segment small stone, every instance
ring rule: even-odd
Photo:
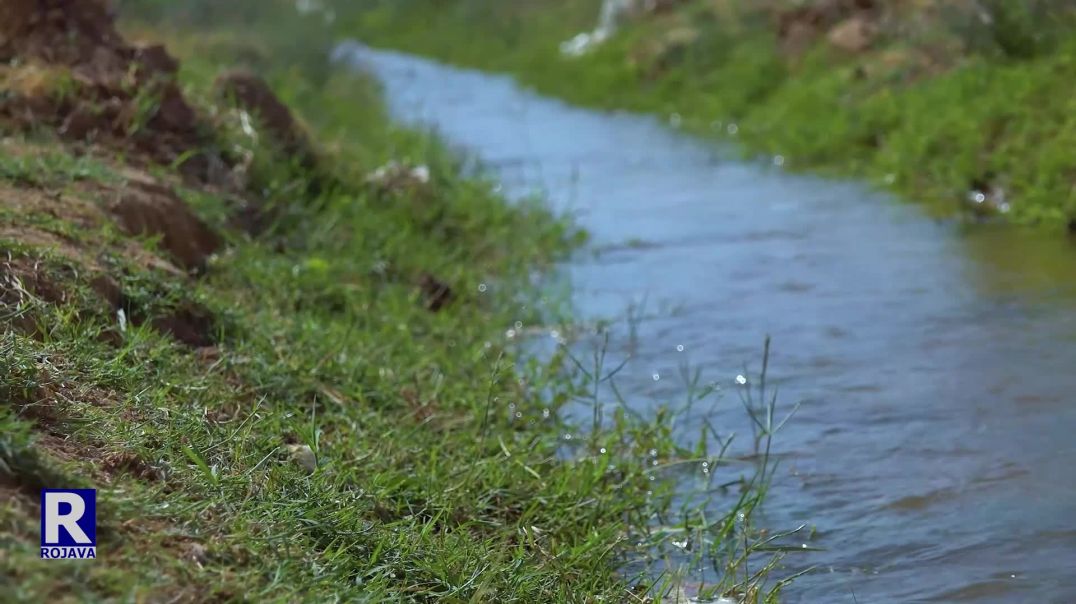
[[[314,453],[310,447],[306,445],[293,444],[288,446],[288,450],[296,464],[300,466],[306,473],[311,474],[317,469],[318,465],[316,457]]]
[[[202,544],[196,543],[190,543],[187,547],[187,552],[189,559],[200,567],[206,563],[208,559],[208,553],[206,548]]]
[[[854,16],[839,23],[827,34],[827,39],[832,46],[843,51],[853,53],[860,53],[871,47],[877,35],[877,27],[863,16]]]

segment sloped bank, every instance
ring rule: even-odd
[[[638,4],[640,8],[620,18],[620,29],[583,53],[570,44],[581,31],[593,34],[602,2],[524,2],[489,5],[474,0],[373,2],[341,19],[338,31],[373,44],[398,48],[465,65],[510,72],[537,89],[585,105],[658,113],[676,126],[740,141],[750,153],[763,153],[785,167],[859,176],[927,204],[939,216],[962,213],[975,220],[1002,218],[1059,232],[1076,228],[1076,96],[1076,47],[1071,4],[1063,3],[839,1],[759,2],[685,0]]]
[[[646,551],[672,533],[649,534],[673,496],[653,464],[701,455],[675,447],[663,422],[637,423],[623,416],[587,434],[559,419],[561,408],[580,394],[566,358],[517,368],[503,330],[521,320],[527,277],[573,247],[575,229],[538,206],[506,204],[489,183],[463,178],[459,163],[427,136],[388,124],[371,81],[329,69],[324,23],[296,14],[291,2],[147,3],[121,36],[106,3],[95,0],[0,0],[5,21],[0,107],[0,445],[0,601],[80,600],[259,601],[393,600],[564,601],[643,598],[673,586],[616,574],[625,556]],[[93,564],[38,559],[38,491],[42,487],[98,488],[98,550]],[[743,488],[729,498],[727,519],[689,518],[731,543],[759,542],[765,535],[740,532],[763,492],[750,476],[731,466],[725,479]],[[129,43],[130,38],[164,36],[182,64],[159,45]],[[758,594],[759,575],[739,591]]]

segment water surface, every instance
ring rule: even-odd
[[[775,340],[770,373],[784,401],[801,403],[800,411],[778,438],[783,461],[765,510],[768,522],[778,528],[808,523],[818,528],[811,544],[825,549],[788,563],[819,565],[819,570],[796,581],[786,602],[1076,602],[1076,251],[1068,241],[1009,228],[934,221],[913,204],[898,202],[864,186],[784,173],[763,162],[747,162],[644,116],[582,110],[523,90],[507,78],[447,67],[423,59],[348,45],[341,51],[382,78],[395,116],[435,126],[447,141],[472,151],[492,168],[511,195],[540,191],[560,210],[572,211],[594,238],[592,249],[568,266],[576,312],[586,318],[621,316],[627,306],[646,304],[629,363],[618,377],[618,387],[632,405],[643,406],[683,396],[679,368],[687,363],[730,389],[747,361],[756,364],[765,334]],[[712,412],[716,422],[734,422],[743,412],[734,396]]]

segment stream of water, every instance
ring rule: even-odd
[[[592,249],[566,267],[575,311],[583,318],[622,316],[630,305],[646,309],[636,326],[631,359],[618,378],[619,391],[637,407],[682,396],[681,365],[701,368],[705,377],[733,387],[746,362],[757,367],[763,338],[773,336],[770,379],[780,387],[780,400],[801,403],[797,414],[777,437],[782,461],[765,508],[767,522],[779,529],[805,523],[818,527],[811,544],[825,549],[790,558],[790,567],[817,565],[785,592],[787,602],[1076,602],[1076,246],[1063,239],[1006,227],[933,221],[920,208],[856,184],[785,173],[768,162],[752,162],[644,116],[583,110],[524,90],[505,77],[448,67],[425,59],[348,44],[340,53],[382,79],[393,114],[402,119],[431,125],[448,141],[480,157],[513,196],[540,192],[559,210],[572,212],[593,237]],[[716,415],[744,414],[734,396]]]

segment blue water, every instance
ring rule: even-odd
[[[513,196],[541,192],[558,210],[572,212],[593,237],[591,250],[564,267],[578,318],[623,318],[627,307],[644,308],[633,340],[626,320],[613,324],[612,354],[631,358],[616,382],[630,404],[639,408],[685,397],[678,369],[686,363],[726,389],[726,397],[701,411],[723,428],[746,429],[734,379],[748,365],[757,372],[763,338],[773,337],[770,378],[779,387],[783,410],[799,402],[799,412],[777,437],[780,464],[764,516],[775,529],[809,524],[818,530],[809,543],[825,550],[787,557],[782,573],[817,566],[785,592],[788,602],[1076,602],[1076,250],[1066,241],[1014,229],[933,221],[917,205],[897,201],[864,186],[785,173],[765,161],[751,162],[644,116],[582,110],[529,92],[504,77],[457,69],[410,56],[347,44],[340,53],[381,78],[395,116],[435,127],[446,140],[479,156]]]

